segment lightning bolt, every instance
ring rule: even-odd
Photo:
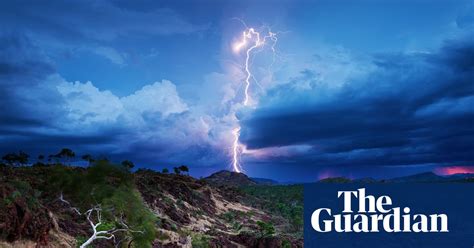
[[[238,127],[234,129],[233,128],[232,133],[234,137],[233,146],[233,158],[232,156],[233,162],[232,161],[233,170],[236,172],[241,173],[242,170],[240,166],[239,159],[240,154],[242,149],[241,150],[241,146],[239,142],[240,131],[240,127]]]
[[[269,30],[262,36],[257,30],[253,28],[246,28],[242,33],[241,40],[233,45],[233,49],[235,53],[239,53],[242,49],[246,48],[245,52],[246,58],[245,56],[244,70],[246,74],[244,91],[244,95],[243,106],[249,106],[251,102],[250,91],[251,82],[254,81],[258,86],[258,82],[255,78],[251,71],[250,67],[252,55],[257,51],[256,49],[264,47],[270,39],[271,43],[270,49],[273,53],[273,60],[272,65],[275,60],[276,51],[275,47],[278,40],[276,33],[271,32],[270,28],[266,28]],[[233,139],[232,156],[232,166],[234,171],[239,173],[242,172],[240,161],[240,156],[245,150],[245,145],[240,144],[239,140],[240,136],[240,125],[232,130]]]
[[[251,79],[254,79],[255,82],[258,83],[252,73],[250,69],[250,63],[252,52],[256,49],[263,46],[267,43],[267,39],[270,39],[272,42],[271,47],[270,47],[273,53],[275,60],[276,49],[275,51],[275,46],[278,40],[276,34],[270,31],[262,38],[260,33],[253,28],[249,28],[243,32],[241,41],[234,45],[234,52],[238,53],[241,49],[247,47],[248,43],[253,41],[252,45],[246,49],[246,55],[245,60],[244,69],[246,73],[244,94],[245,96],[243,103],[245,107],[249,105],[250,97],[249,91],[251,83]]]

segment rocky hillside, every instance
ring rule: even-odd
[[[247,186],[258,185],[256,184],[258,183],[251,179],[246,175],[242,173],[238,173],[225,170],[224,170],[217,172],[204,179],[207,182],[212,185],[217,186],[227,186],[236,187]]]
[[[265,200],[247,194],[235,187],[217,185],[220,179],[226,178],[235,185],[255,185],[245,174],[217,173],[204,180],[199,180],[186,175],[165,174],[147,170],[140,170],[133,174],[104,166],[97,168],[75,168],[59,165],[15,168],[0,166],[0,192],[2,199],[0,207],[0,247],[77,247],[91,237],[92,229],[84,214],[90,206],[101,206],[103,220],[98,229],[120,230],[127,226],[126,232],[116,234],[114,238],[109,240],[102,239],[93,241],[94,247],[112,247],[117,244],[126,247],[293,247],[302,247],[302,237],[285,230],[290,220],[259,207],[265,205]]]
[[[187,246],[192,244],[193,239],[209,243],[210,247],[280,247],[285,244],[295,247],[301,246],[301,241],[283,233],[279,230],[275,230],[277,235],[269,235],[269,230],[263,230],[262,223],[274,223],[276,218],[261,209],[243,204],[248,196],[236,189],[228,186],[218,187],[211,184],[204,180],[197,180],[189,176],[162,174],[151,171],[138,171],[136,175],[136,184],[146,203],[161,220],[159,231],[162,235],[171,237],[162,244],[172,246],[177,244]],[[238,176],[237,181],[248,177],[240,173],[230,173]],[[184,240],[183,233],[187,235]]]

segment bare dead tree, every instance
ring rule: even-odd
[[[115,247],[119,246],[122,241],[130,239],[127,235],[123,238],[117,242],[115,234],[119,232],[128,233],[143,233],[143,231],[139,231],[133,230],[127,225],[123,219],[123,215],[122,213],[119,219],[115,217],[116,222],[122,227],[120,228],[115,227],[108,230],[98,230],[98,228],[102,223],[102,209],[99,203],[95,206],[83,213],[79,212],[78,208],[72,206],[69,201],[65,200],[62,193],[60,194],[59,200],[64,203],[68,205],[70,209],[79,215],[85,215],[87,220],[90,225],[92,229],[93,233],[79,248],[84,248],[91,244],[96,240],[100,239],[111,240],[114,242]],[[97,219],[97,223],[94,223],[93,216],[94,212]]]
[[[79,215],[82,215],[80,211],[75,207],[72,207],[69,201],[65,200],[63,196],[63,195],[62,191],[59,198],[59,200],[62,202],[68,205],[70,208],[72,210]]]

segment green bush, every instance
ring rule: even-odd
[[[260,221],[257,221],[257,224],[259,228],[260,237],[269,237],[274,235],[275,233],[275,229],[272,223]]]
[[[80,236],[76,237],[76,248],[79,248],[81,244],[82,244],[86,242],[88,238],[87,238],[83,236]]]
[[[86,169],[74,168],[58,165],[53,167],[49,179],[50,185],[57,194],[64,193],[64,198],[69,201],[82,212],[84,212],[94,206],[100,205],[102,212],[102,220],[103,224],[99,226],[99,229],[108,230],[115,228],[123,228],[120,223],[119,219],[123,218],[124,222],[130,227],[128,233],[120,232],[116,236],[121,236],[125,235],[131,237],[134,247],[151,247],[151,244],[155,237],[155,228],[156,218],[144,204],[139,193],[135,188],[133,181],[133,177],[125,167],[110,164],[108,161],[99,161]]]
[[[282,248],[291,248],[291,244],[290,241],[286,240],[283,240],[282,243]]]
[[[221,218],[222,218],[227,222],[231,222],[235,220],[236,216],[235,212],[231,211],[227,212],[226,212],[222,214],[221,213]]]
[[[200,234],[196,234],[192,235],[192,243],[191,243],[193,248],[208,248],[210,247],[209,242],[210,244],[210,239],[208,236]]]

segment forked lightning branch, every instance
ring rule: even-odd
[[[235,53],[239,53],[243,50],[245,50],[245,55],[244,70],[246,75],[245,77],[243,106],[251,106],[251,99],[250,90],[252,82],[258,83],[250,68],[252,56],[257,49],[262,48],[268,44],[271,50],[275,55],[275,46],[278,40],[277,35],[267,28],[266,33],[261,33],[253,28],[248,28],[242,32],[241,40],[234,44],[233,49]],[[241,126],[239,125],[232,130],[233,141],[232,148],[232,167],[234,171],[240,173],[242,170],[240,159],[241,154],[245,151],[246,147],[239,142]]]

